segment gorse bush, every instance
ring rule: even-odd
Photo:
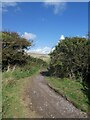
[[[65,39],[60,41],[58,45],[56,46],[54,51],[50,53],[51,63],[50,61],[49,69],[49,73],[50,75],[58,77],[63,79],[64,78],[69,78],[71,80],[76,80],[76,82],[82,83],[83,87],[81,90],[87,97],[88,99],[88,104],[90,105],[90,81],[89,83],[90,79],[90,39],[82,38],[77,37],[69,38],[66,37]],[[90,107],[89,105],[88,108],[89,114],[90,112]]]
[[[60,77],[67,77],[71,79],[79,79],[83,81],[86,81],[87,82],[89,78],[90,74],[90,40],[85,39],[87,38],[82,38],[76,37],[70,38],[66,37],[65,39],[60,41],[58,45],[56,46],[54,51],[50,53],[51,60],[50,64],[49,69],[50,74],[53,75]]]

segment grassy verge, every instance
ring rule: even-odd
[[[2,116],[2,72],[0,70],[0,120],[1,120]]]
[[[12,71],[8,72],[4,72],[3,75],[3,82],[2,87],[3,87],[2,91],[3,99],[2,103],[3,107],[3,118],[21,118],[30,117],[30,116],[27,115],[28,112],[25,110],[27,110],[25,105],[24,104],[22,100],[22,96],[25,85],[31,84],[30,83],[30,79],[28,80],[29,79],[25,77],[28,77],[34,75],[37,71],[38,73],[39,67],[33,67],[30,71],[26,70],[27,71],[19,69],[18,69],[13,72]],[[35,114],[31,113],[30,113],[31,117]]]
[[[79,109],[80,109],[85,112],[88,112],[88,106],[89,108],[88,100],[87,96],[84,94],[82,90],[83,88],[82,84],[79,82],[74,81],[76,80],[71,80],[66,78],[62,79],[60,79],[52,77],[47,77],[46,79],[50,85],[50,86],[63,95],[69,100],[73,103],[74,103],[75,106]]]

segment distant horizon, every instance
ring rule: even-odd
[[[29,51],[26,53],[37,54],[44,55],[48,55],[50,53],[46,54],[48,53],[42,53]]]
[[[10,3],[12,2],[7,3],[3,2],[5,3],[2,3],[3,8],[2,11],[2,30],[8,30],[12,31],[17,32],[23,37],[29,40],[33,40],[34,41],[33,45],[29,51],[34,52],[38,52],[47,54],[48,53],[49,53],[52,48],[54,48],[61,36],[68,37],[78,36],[82,37],[86,35],[88,32],[88,2],[57,2],[59,3],[51,2],[16,2]]]

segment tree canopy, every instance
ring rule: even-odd
[[[29,47],[33,44],[31,42],[26,39],[21,37],[18,33],[14,32],[10,32],[4,31],[2,33],[2,66],[3,70],[5,68],[7,68],[7,66],[19,64],[19,65],[25,63],[26,59],[26,57],[27,57],[25,53],[25,49],[29,49],[27,48]]]
[[[49,72],[53,75],[60,77],[69,77],[71,79],[76,79],[81,78],[81,80],[85,80],[89,78],[90,72],[90,40],[85,38],[74,37],[70,38],[66,37],[63,41],[62,39],[56,47],[55,45],[55,49],[54,51],[50,53],[51,60],[49,68]]]

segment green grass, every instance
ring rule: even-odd
[[[0,70],[0,120],[2,117],[2,74]]]
[[[5,72],[3,73],[3,77],[2,88],[3,86],[2,93],[3,98],[2,102],[3,108],[3,114],[2,112],[3,118],[24,118],[25,116],[28,117],[26,114],[28,113],[25,111],[26,109],[22,102],[22,96],[25,85],[26,83],[27,85],[31,82],[27,80],[27,78],[33,75],[38,72],[39,68],[40,67],[33,67],[30,71],[26,70],[27,71],[19,69],[18,69],[12,72],[13,71]]]
[[[72,101],[77,108],[80,109],[85,112],[88,112],[88,106],[89,108],[88,100],[87,96],[83,93],[82,88],[83,90],[83,85],[79,82],[74,81],[76,80],[71,80],[66,78],[62,79],[51,77],[47,77],[46,79],[50,85],[60,93],[66,97],[71,101]]]
[[[31,70],[23,70],[19,68],[12,72],[13,71],[5,72],[3,74],[3,79],[13,78],[14,79],[18,79],[28,77],[30,76],[38,70],[39,70],[39,67],[32,67]]]

